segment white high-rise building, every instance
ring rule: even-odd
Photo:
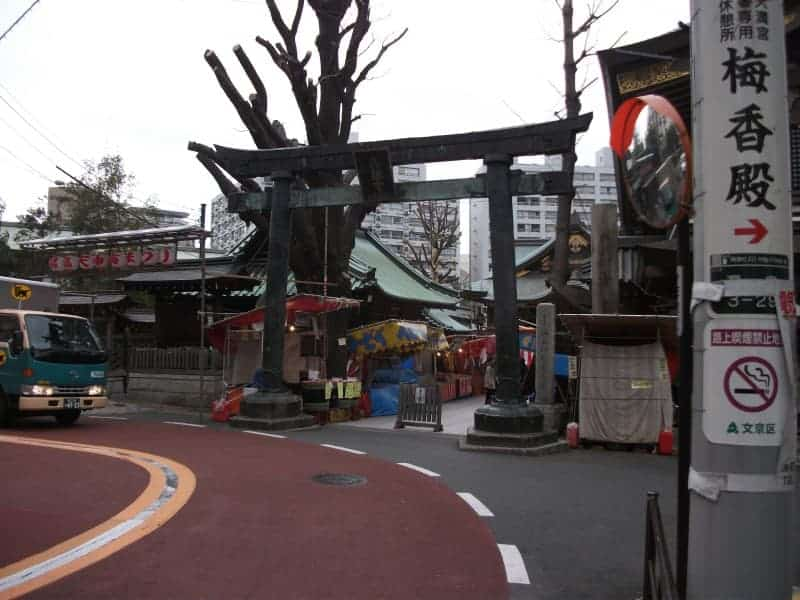
[[[224,195],[220,194],[213,198],[211,202],[211,230],[212,234],[211,243],[213,248],[228,251],[238,243],[256,227],[253,223],[248,224],[239,217],[238,213],[230,212],[227,211],[228,202]]]
[[[421,247],[429,243],[426,236],[421,219],[417,211],[417,204],[412,202],[380,204],[372,213],[367,215],[362,223],[362,228],[372,232],[396,255],[402,257],[413,264],[414,258],[410,245],[421,255]],[[426,164],[413,164],[393,167],[395,182],[426,181]],[[459,246],[457,242],[454,247],[444,250],[439,275],[444,275],[449,272],[454,281],[458,279],[458,254]],[[459,222],[458,200],[437,202],[437,206],[457,227]]]
[[[617,193],[612,155],[610,148],[603,148],[595,154],[595,166],[576,165],[574,175],[575,198],[572,205],[572,214],[577,213],[586,227],[590,227],[592,205],[596,202],[617,203]],[[558,196],[514,196],[514,234],[516,243],[532,246],[543,244],[555,235]],[[489,207],[486,199],[471,199],[469,214],[469,263],[470,281],[479,281],[492,275],[489,235]],[[519,169],[527,173],[561,170],[561,156],[548,156],[543,164],[515,163],[511,169]]]

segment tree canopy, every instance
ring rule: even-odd
[[[304,124],[307,142],[313,146],[348,142],[353,123],[360,118],[354,111],[357,90],[389,49],[405,35],[407,29],[370,51],[370,40],[362,47],[370,28],[370,0],[307,0],[317,21],[316,49],[319,75],[315,78],[309,75],[307,68],[314,54],[311,50],[304,52],[298,46],[298,33],[306,0],[298,0],[291,21],[287,20],[274,0],[265,0],[279,40],[270,41],[259,36],[255,39],[289,83]],[[356,231],[367,214],[376,208],[373,204],[323,209],[296,209],[292,216],[292,238],[289,261],[298,281],[321,281],[325,249],[328,257],[328,279],[337,294],[346,295],[350,291],[347,269]],[[213,51],[206,50],[205,59],[258,149],[265,149],[297,145],[297,141],[288,136],[280,122],[269,118],[267,88],[244,49],[237,44],[232,50],[255,91],[246,100],[233,83],[221,61]],[[190,142],[189,147],[213,176],[223,193],[227,195],[241,190],[260,191],[261,184],[252,179],[235,180],[217,164],[214,148]],[[294,185],[316,187],[340,184],[347,181],[343,172],[307,172]],[[245,220],[254,222],[265,236],[269,214],[252,212],[241,215]]]
[[[35,239],[63,231],[69,231],[77,235],[146,228],[157,224],[149,214],[155,207],[155,202],[151,199],[146,200],[141,207],[132,205],[135,176],[126,171],[122,157],[118,155],[106,155],[96,162],[87,161],[83,172],[79,178],[64,185],[56,200],[57,206],[47,206],[47,200],[42,199],[42,205],[30,207],[26,213],[18,217],[24,228],[17,234],[17,239]]]

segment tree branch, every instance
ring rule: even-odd
[[[214,52],[210,50],[206,50],[204,57],[214,73],[220,86],[234,107],[243,123],[247,128],[257,146],[261,148],[269,147],[269,140],[266,132],[260,125],[253,115],[250,104],[242,97],[229,77],[224,67],[219,59]]]
[[[586,19],[578,28],[573,30],[572,35],[572,39],[576,38],[580,35],[587,32],[592,26],[596,22],[606,15],[618,5],[620,0],[615,0],[605,9],[601,10],[601,12],[596,12],[600,7],[601,3],[597,3],[589,9],[590,13]]]
[[[281,13],[274,0],[266,0],[272,21],[278,31],[286,46],[285,53],[297,58],[297,50],[295,36],[286,25],[284,21]],[[298,0],[299,5],[295,15],[296,19],[302,10],[302,6],[303,0]]]
[[[223,194],[226,198],[239,191],[232,181],[231,181],[214,161],[210,157],[200,153],[197,153],[196,157],[200,163],[204,166],[214,179]]]
[[[300,23],[304,5],[304,0],[298,0],[298,2],[292,24],[290,32],[293,38],[295,38],[299,28],[299,23]]]
[[[251,103],[256,111],[265,114],[267,113],[268,100],[265,87],[262,81],[249,58],[241,46],[237,44],[233,47],[233,51],[255,90],[255,101],[253,101],[253,96],[251,96]]]
[[[366,78],[368,74],[378,63],[383,56],[390,48],[404,37],[408,31],[407,27],[401,33],[387,43],[384,43],[381,48],[376,57],[365,66],[353,83],[352,87],[355,89]]]
[[[359,47],[370,26],[369,15],[369,0],[356,0],[357,13],[356,18],[352,26],[352,33],[345,56],[345,61],[340,73],[342,78],[347,81],[351,80],[357,65],[358,53]]]

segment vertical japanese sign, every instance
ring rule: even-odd
[[[696,167],[700,184],[696,190],[702,213],[702,231],[694,231],[703,249],[703,269],[695,276],[701,281],[718,283],[726,287],[725,299],[713,306],[703,337],[703,432],[711,443],[747,446],[781,446],[781,464],[787,465],[794,420],[794,359],[790,337],[794,335],[794,296],[786,66],[782,1],[778,0],[718,0],[704,3],[693,24],[699,33],[693,40],[693,96],[702,116],[695,121]],[[735,284],[735,296],[729,295]]]
[[[706,258],[702,281],[719,282],[734,279],[767,279],[790,280],[792,271],[791,229],[791,198],[789,186],[789,153],[785,47],[782,4],[779,0],[718,0],[699,13],[702,47],[694,51],[695,73],[693,84],[706,105],[700,131],[695,132],[697,141],[715,150],[702,157],[704,195],[700,199],[709,218],[704,219],[703,230]]]

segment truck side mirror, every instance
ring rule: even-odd
[[[13,332],[11,338],[9,342],[9,350],[10,354],[14,355],[18,355],[22,352],[24,348],[24,344],[22,331],[17,330]]]

